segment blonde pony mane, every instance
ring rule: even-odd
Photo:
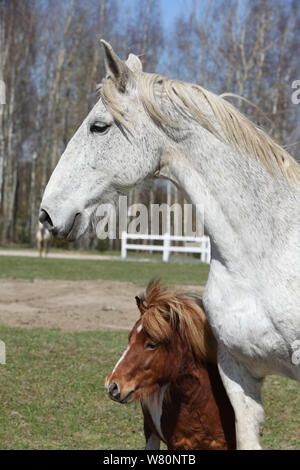
[[[300,166],[293,157],[262,130],[257,127],[229,102],[200,86],[171,79],[162,75],[143,73],[135,74],[137,82],[138,94],[146,112],[153,121],[162,126],[176,127],[179,125],[171,120],[162,110],[162,98],[168,98],[175,107],[182,112],[185,116],[195,120],[217,138],[221,141],[233,146],[239,154],[248,155],[262,164],[269,173],[275,176],[281,173],[285,179],[300,185]],[[119,93],[111,79],[104,79],[100,87],[101,97],[114,119],[126,127],[130,126],[125,112],[120,107]],[[200,109],[203,100],[208,104],[213,114],[213,118]],[[214,119],[220,128],[221,132],[213,124]]]
[[[217,344],[210,327],[202,306],[201,300],[186,294],[182,294],[171,290],[161,286],[159,280],[155,280],[150,282],[147,288],[146,293],[142,301],[144,308],[142,318],[142,324],[145,332],[154,342],[169,343],[176,330],[181,339],[190,349],[193,353],[194,357],[202,361],[211,362],[216,363]]]

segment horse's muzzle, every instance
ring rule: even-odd
[[[116,401],[119,401],[120,399],[120,390],[118,385],[117,382],[113,382],[109,385],[108,390],[108,394],[110,398]]]
[[[119,386],[117,382],[113,382],[108,386],[107,390],[108,394],[111,399],[120,403],[128,403],[132,397],[134,390],[129,391],[126,395],[122,397],[121,392]]]
[[[39,215],[39,220],[51,233],[54,237],[62,239],[66,239],[72,241],[78,238],[78,233],[81,232],[80,235],[82,234],[81,225],[81,212],[75,212],[71,213],[68,217],[63,218],[63,222],[55,221],[48,208],[41,207]]]
[[[46,210],[42,209],[41,208],[39,216],[39,220],[43,225],[46,228],[51,231],[52,231],[54,227],[50,216]]]

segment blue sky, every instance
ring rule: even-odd
[[[163,21],[166,26],[167,26],[171,25],[174,19],[178,14],[180,11],[184,11],[186,8],[188,4],[189,7],[192,3],[192,0],[160,0],[161,7],[162,11]]]
[[[183,12],[185,11],[187,7],[189,7],[193,4],[193,0],[160,0],[160,8],[161,6],[163,24],[167,27],[172,25],[174,19],[178,14],[181,10]],[[130,6],[135,4],[136,0],[123,0],[128,3],[129,3]]]

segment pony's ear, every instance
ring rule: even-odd
[[[143,71],[143,68],[142,63],[138,57],[139,56],[133,55],[135,54],[130,53],[125,63],[133,73],[139,73]]]
[[[143,315],[145,311],[148,307],[145,301],[140,298],[140,297],[137,296],[135,297],[137,305],[140,311],[141,315]]]
[[[106,73],[107,77],[111,78],[119,91],[124,93],[130,81],[133,81],[132,71],[129,68],[117,55],[114,51],[111,45],[101,38],[101,42],[104,48],[105,56],[105,65]]]

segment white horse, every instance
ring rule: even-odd
[[[223,382],[235,411],[238,449],[261,449],[260,438],[263,422],[263,408],[261,402],[261,388],[264,377],[269,374],[278,374],[300,381],[299,341],[300,337],[300,213],[299,209],[300,183],[300,167],[288,153],[226,101],[198,86],[143,72],[140,60],[131,54],[126,62],[121,61],[107,42],[103,41],[107,77],[100,84],[100,98],[69,143],[47,185],[41,205],[40,220],[54,235],[72,240],[80,236],[87,228],[89,219],[99,203],[111,200],[124,189],[138,183],[151,176],[169,175],[184,191],[192,202],[205,209],[205,225],[212,242],[212,262],[203,300],[208,317],[218,341],[218,363]]]

